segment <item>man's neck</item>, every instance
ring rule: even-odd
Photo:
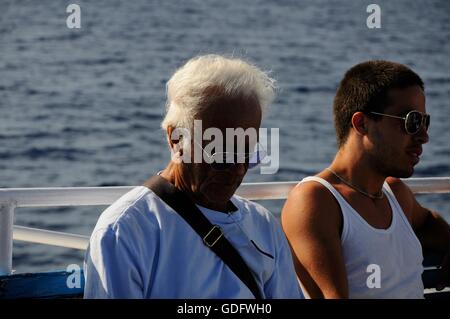
[[[371,194],[378,194],[380,193],[386,177],[379,174],[372,166],[362,152],[351,152],[341,149],[337,153],[335,158],[330,166],[330,168],[348,182],[358,187]]]

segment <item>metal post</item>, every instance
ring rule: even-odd
[[[13,237],[13,221],[15,208],[17,204],[14,200],[9,200],[0,202],[0,275],[7,275],[11,274],[12,268],[12,259]]]

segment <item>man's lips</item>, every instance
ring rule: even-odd
[[[413,147],[415,148],[411,148],[407,149],[406,153],[411,157],[414,163],[413,165],[417,164],[420,160],[420,156],[422,153],[422,148],[420,147]]]
[[[414,147],[416,148],[411,148],[407,150],[407,154],[411,155],[411,156],[419,158],[422,153],[422,148],[420,147]]]

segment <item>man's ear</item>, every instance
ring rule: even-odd
[[[357,134],[362,135],[366,135],[368,131],[368,127],[367,124],[368,119],[366,115],[362,112],[357,112],[353,114],[351,121],[352,126]]]
[[[182,147],[181,138],[183,137],[177,137],[176,139],[172,136],[175,129],[174,127],[170,126],[168,126],[167,129],[167,138],[170,149],[175,153],[180,152],[180,155],[182,155]]]
[[[183,162],[183,141],[184,135],[180,135],[178,129],[171,126],[168,126],[166,132],[167,134],[167,138],[171,153],[171,159],[173,163],[179,164]]]

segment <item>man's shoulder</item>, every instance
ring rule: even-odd
[[[411,224],[412,222],[412,217],[411,213],[413,209],[415,201],[415,196],[411,190],[400,178],[388,177],[386,181],[399,204],[403,211],[403,212],[408,219]]]
[[[316,179],[320,176],[315,176],[314,179],[305,178],[290,191],[288,197],[288,201],[292,202],[297,205],[303,207],[307,206],[313,208],[331,210],[339,210],[336,199],[329,189]],[[329,181],[324,180],[325,183]]]
[[[156,195],[149,189],[143,186],[139,186],[134,188],[122,196],[111,205],[103,211],[99,218],[95,227],[94,231],[101,229],[110,229],[115,231],[118,227],[125,228],[132,228],[138,226],[142,227],[154,223],[155,218],[152,218],[152,212],[154,204],[157,200]]]
[[[410,188],[399,178],[387,177],[386,182],[389,186],[396,199],[399,203],[402,208],[407,211],[411,210],[414,204],[415,200],[415,196]]]
[[[316,178],[312,179],[304,179],[291,190],[282,212],[282,218],[283,226],[296,228],[301,227],[314,229],[318,228],[331,229],[340,228],[342,223],[341,210],[339,203],[329,189]]]
[[[385,180],[398,200],[407,200],[414,196],[412,192],[408,186],[399,178],[391,177],[389,177]]]

